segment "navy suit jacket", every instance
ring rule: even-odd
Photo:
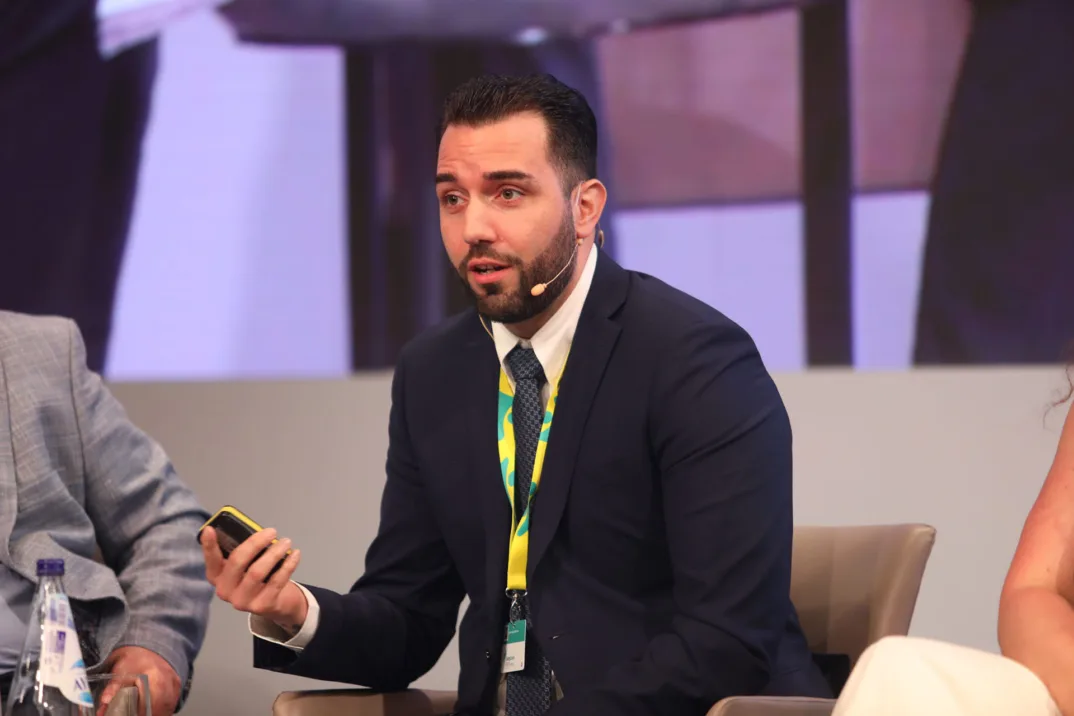
[[[534,502],[527,577],[534,631],[565,693],[550,713],[607,716],[702,714],[722,697],[741,694],[832,695],[809,651],[789,597],[792,532],[791,424],[779,395],[749,335],[722,314],[654,278],[625,270],[601,254],[562,379],[539,491]],[[467,714],[494,714],[507,603],[505,588],[510,512],[499,469],[496,430],[499,363],[493,342],[470,310],[413,340],[403,352],[393,379],[387,475],[379,532],[367,554],[366,572],[346,595],[310,587],[321,608],[319,630],[302,653],[255,638],[255,666],[390,691],[404,688],[432,668],[454,635],[461,599],[471,599],[460,629],[459,712]]]

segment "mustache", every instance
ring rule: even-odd
[[[484,244],[478,244],[471,247],[469,251],[458,264],[459,271],[465,273],[466,267],[472,259],[485,259],[498,262],[509,266],[522,267],[522,261],[517,257],[503,255],[495,251],[490,247]]]

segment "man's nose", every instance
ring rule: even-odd
[[[464,221],[464,232],[463,237],[466,243],[472,246],[481,243],[490,243],[496,241],[496,233],[492,224],[489,210],[478,202],[472,202],[465,208]]]

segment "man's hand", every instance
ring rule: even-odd
[[[124,646],[118,648],[111,653],[105,665],[106,670],[115,675],[134,675],[145,674],[148,678],[152,716],[171,716],[175,713],[182,691],[182,686],[178,674],[166,660],[151,650],[135,646]],[[122,684],[117,681],[108,685],[102,695],[100,713],[106,713],[108,707]]]
[[[293,634],[300,630],[307,616],[308,605],[302,592],[290,579],[300,561],[300,552],[296,548],[288,557],[287,552],[291,547],[290,539],[280,539],[275,545],[276,531],[270,528],[259,532],[244,541],[225,559],[220,550],[215,531],[207,527],[202,534],[201,542],[205,558],[207,579],[214,587],[219,598],[229,603],[238,610],[267,618]],[[274,575],[266,581],[266,577],[280,560],[284,562]]]

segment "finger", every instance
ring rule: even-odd
[[[248,568],[241,582],[237,587],[234,594],[233,604],[242,603],[248,607],[257,600],[266,587],[265,580],[273,568],[286,557],[286,553],[291,547],[291,541],[285,537],[274,544]]]
[[[150,692],[152,711],[153,716],[172,716],[174,713],[179,701],[179,694],[170,689],[153,690],[151,687]],[[145,697],[140,692],[139,703],[139,707],[144,713],[145,707]]]
[[[284,561],[281,567],[269,580],[256,598],[252,601],[251,606],[255,613],[272,613],[276,611],[280,594],[290,581],[301,559],[300,550],[294,549]]]
[[[215,531],[212,527],[206,527],[202,533],[200,540],[204,557],[206,570],[206,575],[209,582],[215,586],[218,577],[223,569],[225,560],[220,549]]]
[[[245,572],[258,555],[272,543],[277,537],[277,531],[273,528],[266,528],[257,532],[239,544],[229,555],[228,562],[241,565],[241,571]]]
[[[261,585],[266,581],[274,569],[286,559],[292,547],[292,541],[288,538],[283,538],[271,546],[260,558],[255,561],[247,571],[246,579],[255,580]]]
[[[258,532],[247,539],[232,551],[226,560],[220,576],[228,590],[239,585],[251,563],[257,555],[271,544],[272,540],[276,538],[276,529],[270,528]]]
[[[251,561],[276,539],[276,529],[273,527],[268,527],[252,534],[233,550],[228,558],[229,561],[235,558],[243,562],[244,567],[248,566]]]
[[[280,569],[269,579],[268,586],[278,593],[290,581],[292,576],[297,568],[300,561],[300,550],[294,549],[285,559]]]
[[[114,680],[107,683],[100,698],[100,713],[106,713],[108,707],[114,698],[122,684],[119,680]]]
[[[170,698],[166,703],[162,697],[154,695],[151,702],[152,708],[152,716],[173,716],[178,705],[178,696]],[[138,706],[141,714],[145,712],[145,700],[140,696]]]
[[[179,695],[170,688],[162,677],[154,679],[154,675],[150,675],[148,692],[153,716],[169,716],[173,714],[178,703]],[[144,713],[147,693],[146,695],[139,685],[138,697],[140,713]]]

